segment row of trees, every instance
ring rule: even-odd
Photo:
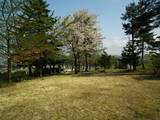
[[[31,76],[35,75],[42,76],[45,74],[51,74],[61,71],[61,65],[65,63],[68,59],[72,58],[74,65],[74,69],[75,73],[80,72],[81,68],[81,64],[85,64],[85,71],[88,71],[89,61],[90,58],[94,58],[94,54],[99,54],[102,49],[102,40],[103,38],[97,25],[97,15],[91,14],[88,13],[88,10],[83,10],[76,12],[72,15],[64,17],[58,17],[53,16],[53,12],[48,9],[48,4],[43,0],[2,0],[0,3],[0,57],[7,60],[8,72],[7,78],[11,82],[11,70],[12,64],[16,64],[18,66],[28,67],[29,75]]]
[[[159,57],[160,49],[160,41],[158,36],[160,35],[154,35],[154,30],[160,27],[160,1],[158,0],[139,0],[139,2],[137,3],[131,3],[126,7],[126,11],[122,16],[122,20],[124,21],[123,25],[126,35],[128,35],[129,40],[126,46],[122,52],[122,57],[121,62],[125,64],[126,65],[128,64],[135,72],[137,66],[141,64],[143,70],[144,68],[145,70],[144,59],[145,51],[148,51],[153,53],[152,55],[156,56],[158,59],[160,56]]]

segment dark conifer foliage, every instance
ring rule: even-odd
[[[47,64],[50,64],[50,67],[55,61],[56,63],[56,54],[59,54],[59,49],[57,48],[57,44],[55,40],[52,36],[52,29],[57,23],[57,17],[53,17],[51,13],[48,9],[48,4],[43,0],[27,0],[26,2],[25,0],[21,9],[21,12],[17,20],[18,25],[19,25],[16,29],[17,42],[15,45],[16,52],[14,56],[13,57],[14,62],[15,62],[20,65],[27,65],[29,69],[29,73],[31,76],[32,72],[31,67],[34,65],[37,69],[38,74],[39,72],[39,76],[43,76],[43,70]]]
[[[112,63],[111,59],[112,61],[112,56],[108,55],[104,50],[103,52],[98,61],[98,62],[101,67],[101,69],[102,67],[105,72],[106,69],[110,69],[112,65],[111,61]]]
[[[155,42],[155,35],[153,31],[155,28],[159,27],[160,5],[160,1],[158,0],[141,0],[136,4],[137,3],[132,3],[127,6],[125,14],[122,15],[122,20],[124,21],[123,26],[124,29],[126,34],[127,35],[131,36],[131,40],[132,52],[133,55],[137,53],[133,50],[139,49],[139,50],[141,54],[141,61],[142,69],[145,69],[144,60],[145,51],[147,51],[148,50],[150,45],[152,46],[151,48],[153,48],[153,46],[150,44],[155,44],[158,42]],[[136,49],[133,48],[135,47]],[[135,66],[134,64],[133,66]]]
[[[129,67],[130,70],[134,70],[135,71],[136,70],[136,66],[139,66],[140,62],[139,60],[140,56],[139,57],[140,51],[136,48],[136,44],[135,43],[134,48],[132,42],[133,41],[129,41],[126,46],[126,48],[125,46],[122,52],[122,56],[121,61],[125,66],[127,68],[129,64],[130,69]],[[134,55],[133,52],[132,51],[134,51]]]
[[[126,7],[126,11],[125,14],[122,15],[122,20],[124,21],[123,26],[124,29],[126,34],[127,35],[132,38],[131,39],[129,42],[127,46],[129,48],[125,49],[127,50],[128,53],[129,51],[129,60],[131,60],[130,63],[133,67],[134,72],[136,70],[137,62],[137,57],[136,57],[139,52],[137,54],[137,49],[136,42],[137,44],[136,37],[138,29],[136,22],[136,19],[138,15],[138,6],[134,3],[132,3],[130,4]]]

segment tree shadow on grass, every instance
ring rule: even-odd
[[[85,73],[73,74],[71,75],[74,77],[86,77],[95,76],[97,74],[93,72],[85,72],[87,73],[83,72]]]
[[[28,74],[24,71],[17,71],[19,72],[15,72],[11,74],[12,78],[11,76],[11,81],[13,82],[10,83],[8,82],[7,77],[7,73],[0,73],[0,88],[10,87],[16,85],[16,83],[23,82],[23,81],[27,81],[35,79],[37,77],[32,77],[28,76]]]
[[[150,75],[151,77],[152,73],[137,72],[123,71],[121,72],[88,72],[84,73],[86,72],[77,74],[72,74],[73,77],[103,77],[112,76],[110,77],[114,76],[112,77],[119,76],[133,76],[138,75],[139,76]]]
[[[0,88],[4,88],[9,87],[16,85],[15,83],[10,83],[2,81],[0,81]]]
[[[139,76],[136,76],[133,78],[139,81],[150,80],[159,80],[160,82],[160,76],[148,75],[143,75]]]
[[[137,110],[134,108],[128,106],[127,108],[132,111],[134,112],[134,118],[148,119],[152,120],[156,120],[155,116],[150,114],[148,114],[144,112],[140,111],[142,112],[138,111],[138,108]],[[152,109],[148,111],[154,111]],[[147,108],[142,108],[145,109]]]

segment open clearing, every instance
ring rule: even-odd
[[[142,75],[111,75],[97,74],[92,76],[84,76],[60,75],[49,77],[45,77],[41,79],[37,79],[16,84],[16,85],[5,88],[0,88],[0,120],[160,120],[160,80],[149,79]]]

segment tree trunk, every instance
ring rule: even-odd
[[[85,64],[83,62],[82,66],[82,70],[84,73],[85,69]]]
[[[136,71],[136,65],[134,63],[133,67],[133,71]]]
[[[7,69],[7,78],[8,82],[11,82],[11,61],[10,48],[10,41],[8,37],[7,44],[7,53],[8,55],[7,66],[8,64]]]
[[[52,72],[52,65],[48,65],[50,66],[50,75],[54,74]]]
[[[144,70],[145,69],[144,62],[144,42],[142,40],[142,48],[141,53],[142,51],[141,61],[142,69]]]
[[[80,57],[78,53],[78,59],[77,57],[78,65],[78,72],[82,71],[81,70]]]
[[[28,68],[29,76],[32,76],[32,66],[30,65],[28,65]]]
[[[61,73],[61,66],[62,65],[58,64],[58,73]]]
[[[10,84],[11,80],[11,61],[10,56],[7,61],[8,61],[7,65],[8,63],[7,72],[7,79]]]
[[[75,74],[78,74],[78,68],[77,59],[77,55],[74,54],[74,70]]]
[[[135,58],[134,46],[135,42],[134,35],[134,30],[132,26],[132,56],[133,57],[134,56]],[[132,62],[133,67],[133,71],[136,71],[136,62],[132,57]],[[133,24],[132,23],[132,25],[133,25]]]
[[[41,75],[38,76],[42,77],[43,75],[43,67],[40,63],[40,70],[39,74]]]
[[[88,57],[89,56],[85,55],[85,72],[88,72]]]
[[[106,70],[106,66],[105,59],[103,59],[103,63],[104,73]]]

